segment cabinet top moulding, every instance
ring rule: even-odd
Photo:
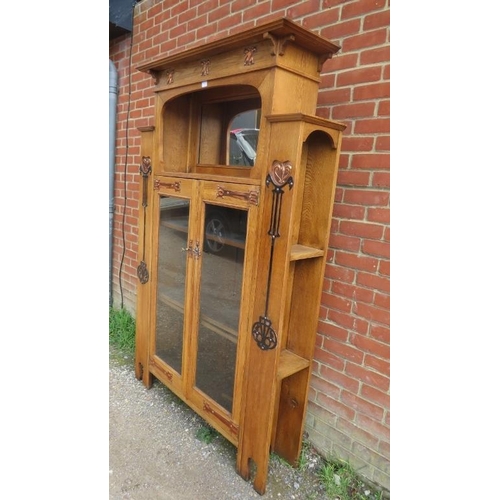
[[[281,18],[226,37],[207,43],[200,41],[200,45],[169,56],[150,60],[138,66],[137,70],[145,72],[158,72],[171,69],[174,65],[208,58],[226,52],[232,48],[236,48],[243,44],[252,44],[260,42],[265,39],[270,39],[273,56],[277,52],[282,56],[283,44],[278,42],[286,39],[319,56],[319,67],[326,59],[330,58],[340,50],[339,46],[320,36],[311,32],[287,18]]]

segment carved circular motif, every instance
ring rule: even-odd
[[[137,274],[140,282],[143,284],[147,283],[149,279],[149,274],[146,263],[142,260],[137,269]]]

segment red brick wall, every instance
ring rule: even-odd
[[[122,303],[133,312],[135,306],[138,227],[140,141],[137,126],[153,125],[153,107],[152,78],[134,69],[140,63],[152,57],[170,55],[196,45],[284,16],[340,45],[342,50],[323,66],[317,113],[321,117],[339,120],[347,125],[344,135],[327,265],[325,275],[307,420],[307,430],[313,444],[325,455],[349,459],[368,479],[389,488],[389,292],[390,288],[389,273],[389,126],[389,0],[178,0],[160,2],[144,0],[135,7],[132,58],[129,62],[131,37],[124,37],[110,44],[110,57],[119,71],[118,130],[116,157],[116,208],[114,228],[114,286],[115,307]],[[129,84],[129,63],[132,67],[131,88]],[[125,230],[125,252],[123,252],[123,230]]]

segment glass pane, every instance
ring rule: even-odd
[[[202,266],[200,301],[200,321],[198,335],[198,345],[196,379],[197,387],[230,412],[232,408],[239,320],[247,219],[247,212],[242,210],[206,204],[205,239]]]
[[[180,374],[182,366],[184,307],[186,264],[186,253],[182,250],[187,247],[187,237],[189,214],[189,201],[171,197],[160,197],[160,218],[159,239],[157,305],[156,330],[156,354]]]

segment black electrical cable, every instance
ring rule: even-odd
[[[124,176],[124,202],[122,218],[122,241],[123,247],[118,275],[121,301],[121,309],[123,309],[124,305],[122,282],[122,272],[126,248],[125,227],[125,223],[127,204],[127,176],[129,144],[129,123],[131,99],[131,64],[133,44],[133,24],[134,14],[132,11],[132,26],[130,42],[130,47],[128,71],[128,83],[129,87],[128,92],[128,101],[125,134],[125,153]],[[135,4],[132,9],[134,11]]]

